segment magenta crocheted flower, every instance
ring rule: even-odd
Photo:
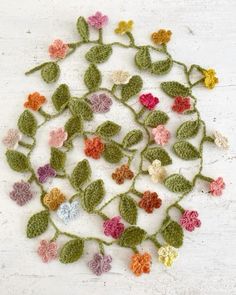
[[[31,192],[31,187],[29,183],[22,180],[22,181],[14,183],[13,188],[13,189],[10,193],[10,198],[16,202],[19,206],[21,206],[25,205],[28,201],[32,199],[33,195],[32,190]]]
[[[219,196],[221,195],[224,188],[225,188],[225,184],[222,177],[218,177],[217,179],[212,181],[210,184],[210,191],[213,196]]]
[[[93,112],[98,113],[104,113],[109,111],[112,104],[112,100],[108,95],[104,93],[98,94],[94,93],[89,99],[90,103],[91,103],[91,107],[93,111]]]
[[[42,240],[41,242],[40,240],[40,244],[37,251],[38,255],[41,257],[43,262],[46,263],[56,258],[57,256],[57,250],[58,248],[56,242],[51,242],[46,240]]]
[[[62,40],[58,39],[55,39],[51,45],[50,45],[48,49],[50,56],[50,57],[55,58],[63,58],[65,57],[67,53],[69,48],[67,44],[65,44]]]
[[[63,127],[62,128],[58,128],[54,130],[51,131],[49,135],[50,135],[49,141],[49,145],[56,148],[62,147],[64,142],[65,142],[68,136],[68,133],[65,131]]]
[[[88,265],[91,270],[95,275],[99,276],[103,273],[110,271],[111,267],[112,257],[109,255],[103,255],[98,253],[94,254],[94,255],[92,260],[88,262]]]
[[[170,132],[166,129],[164,125],[158,125],[157,127],[152,129],[152,133],[154,137],[155,142],[160,145],[162,145],[162,146],[166,144],[170,138]]]
[[[46,164],[46,165],[39,167],[37,171],[39,180],[40,183],[44,183],[46,182],[48,178],[53,177],[57,176],[56,175],[56,171],[49,165],[51,164]]]
[[[104,220],[103,226],[104,230],[104,234],[107,236],[111,236],[115,239],[119,238],[123,232],[125,228],[123,223],[120,222],[121,218],[120,216],[117,216],[105,221]]]
[[[102,15],[102,13],[98,11],[94,14],[96,15],[89,16],[91,17],[88,17],[88,21],[89,25],[97,29],[101,29],[102,28],[107,24],[108,20],[108,16],[104,15]]]
[[[196,211],[186,210],[182,215],[180,219],[180,223],[182,227],[188,231],[192,231],[191,232],[197,227],[199,227],[201,226],[201,222],[198,218],[198,212]]]
[[[158,98],[153,96],[151,93],[146,93],[148,94],[142,94],[139,98],[140,103],[148,109],[150,110],[154,109],[157,104],[159,103],[159,99]]]

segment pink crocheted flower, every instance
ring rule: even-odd
[[[10,198],[16,202],[19,206],[21,206],[25,205],[28,201],[32,199],[33,195],[31,188],[29,183],[22,180],[22,181],[14,183],[13,188],[13,189],[10,193]]]
[[[67,44],[65,44],[62,40],[58,39],[55,39],[51,45],[50,45],[48,49],[50,56],[50,57],[55,58],[63,58],[65,57],[67,53],[69,48]]]
[[[40,244],[37,251],[38,255],[41,257],[43,262],[46,263],[56,258],[57,256],[57,246],[56,242],[51,242],[46,240],[42,240],[40,243]]]
[[[123,223],[120,222],[121,218],[120,216],[116,216],[111,219],[104,221],[103,226],[104,230],[104,234],[107,236],[111,236],[115,239],[119,238],[123,232],[125,228]]]
[[[159,103],[159,99],[158,98],[153,96],[151,93],[146,93],[148,94],[142,94],[139,98],[140,103],[148,109],[150,110],[154,109],[157,104]]]
[[[164,125],[158,125],[157,127],[152,129],[152,133],[154,137],[155,142],[160,145],[163,145],[167,143],[170,138],[170,132],[166,129]]]
[[[198,212],[196,211],[186,210],[182,215],[180,219],[180,223],[182,227],[188,231],[192,231],[191,232],[197,227],[199,227],[201,226],[201,222],[198,218]]]
[[[65,132],[64,128],[60,128],[53,130],[50,132],[49,145],[56,148],[62,147],[64,142],[65,142],[68,136],[67,132]]]
[[[214,179],[210,184],[210,191],[213,196],[218,196],[222,195],[222,192],[225,187],[225,184],[222,177],[218,177],[215,181]]]
[[[88,21],[89,25],[97,29],[100,29],[106,25],[108,21],[108,16],[104,15],[102,15],[102,13],[98,11],[94,14],[96,15],[93,15],[89,17],[88,16]]]
[[[21,135],[19,131],[16,129],[9,129],[5,137],[4,137],[2,141],[5,146],[10,149],[16,149],[18,145],[18,143],[21,139]]]

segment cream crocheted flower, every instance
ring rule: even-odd
[[[177,258],[178,254],[175,248],[169,245],[164,245],[166,246],[163,246],[158,250],[159,260],[162,263],[166,266],[168,267],[172,266],[173,263],[176,258]]]
[[[228,139],[219,132],[217,131],[215,131],[214,134],[214,141],[217,146],[221,148],[226,149],[229,147]]]
[[[151,176],[151,178],[154,183],[163,182],[166,177],[166,172],[165,168],[161,166],[161,162],[158,160],[154,160],[150,166],[148,167],[148,171]]]
[[[121,70],[117,70],[119,71],[114,71],[112,74],[111,79],[113,83],[117,85],[126,84],[128,83],[131,77],[129,73]]]

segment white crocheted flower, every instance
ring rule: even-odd
[[[165,168],[161,166],[161,162],[158,160],[154,160],[150,166],[148,167],[148,171],[151,176],[151,178],[154,183],[163,182],[163,181],[166,177],[166,172]]]
[[[129,73],[121,70],[117,71],[114,71],[112,74],[111,79],[113,83],[117,85],[126,84],[128,83],[131,77]]]
[[[14,129],[9,129],[6,135],[3,139],[2,141],[5,146],[10,149],[16,149],[18,145],[18,143],[21,139],[22,136],[20,132],[18,131],[20,130]]]
[[[228,140],[228,139],[219,132],[217,131],[215,131],[214,134],[214,141],[217,146],[221,148],[226,149],[229,147]]]

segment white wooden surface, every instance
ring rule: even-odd
[[[14,173],[7,167],[4,155],[4,148],[0,145],[0,192],[0,295],[31,294],[59,295],[70,294],[128,294],[208,295],[236,294],[236,283],[235,279],[236,267],[236,220],[235,183],[236,153],[235,144],[236,110],[236,65],[235,61],[236,43],[236,2],[232,0],[219,1],[215,0],[181,0],[177,1],[167,0],[118,0],[114,1],[106,0],[91,1],[71,0],[65,1],[57,0],[0,0],[0,98],[1,138],[7,129],[15,126],[17,118],[22,110],[22,103],[29,92],[38,91],[49,97],[56,85],[47,86],[40,79],[38,73],[27,78],[23,74],[25,70],[47,59],[47,46],[57,37],[71,42],[77,38],[75,23],[78,16],[82,15],[87,16],[99,9],[111,18],[105,34],[105,40],[110,41],[122,37],[114,36],[113,30],[117,22],[122,19],[133,19],[135,24],[134,33],[138,44],[147,43],[151,32],[159,28],[172,29],[173,37],[169,47],[174,57],[189,64],[195,63],[216,69],[220,82],[214,90],[209,91],[199,86],[194,92],[199,98],[198,105],[203,118],[207,121],[208,131],[219,130],[230,138],[231,147],[226,153],[211,146],[206,147],[204,172],[212,177],[223,176],[228,187],[221,198],[212,198],[208,196],[205,184],[201,182],[182,204],[186,207],[198,210],[202,221],[202,227],[192,233],[186,233],[184,245],[179,251],[179,258],[171,269],[166,269],[159,263],[153,246],[147,243],[143,245],[144,250],[149,250],[153,257],[152,273],[135,278],[128,269],[130,251],[116,247],[109,247],[106,251],[114,257],[112,272],[99,277],[94,276],[88,269],[86,264],[96,250],[96,245],[89,244],[81,261],[71,265],[63,265],[56,261],[46,265],[42,263],[35,252],[38,240],[27,240],[25,236],[25,225],[29,216],[40,208],[37,198],[23,208],[19,208],[9,199],[8,194],[13,182],[24,176]],[[86,65],[83,55],[88,48],[82,48],[62,64],[62,75],[60,81],[68,83],[74,95],[81,94],[85,89],[82,78]],[[133,51],[116,50],[110,61],[102,66],[105,84],[109,85],[109,75],[112,70],[123,68],[133,73],[138,71],[133,67]],[[83,235],[101,235],[101,219],[81,213],[79,219],[70,225],[69,229]],[[145,75],[145,90],[149,89],[161,98],[160,108],[169,110],[170,101],[159,89],[160,81],[171,79],[182,79],[181,70],[177,68],[170,74],[162,79]],[[163,216],[161,212],[175,197],[160,187],[151,186],[161,194],[164,200],[164,207],[150,217],[141,213],[139,223],[150,232],[159,225]],[[50,128],[64,123],[64,118],[54,121],[45,129],[39,132],[39,146],[33,155],[35,167],[47,161],[49,154],[45,136]],[[108,194],[107,199],[117,189],[109,179],[109,175],[114,168],[102,161],[94,163],[94,178],[101,177],[105,179]],[[115,105],[109,115],[97,116],[97,122],[109,118],[121,123],[125,120],[124,129],[131,124],[128,111],[121,111],[120,106]],[[83,157],[82,142],[78,140],[74,152],[70,155],[68,168],[70,171],[77,161]],[[180,171],[187,176],[194,172],[196,165],[176,162],[171,171]],[[172,118],[169,127],[173,131],[181,121]],[[151,183],[146,179],[139,183],[139,187],[150,187]],[[70,188],[66,183],[60,184],[65,192],[70,193]],[[107,209],[110,214],[114,214],[114,205]],[[56,181],[48,185],[51,187],[58,183]],[[51,238],[47,232],[44,238]],[[47,109],[52,110],[50,102]]]

